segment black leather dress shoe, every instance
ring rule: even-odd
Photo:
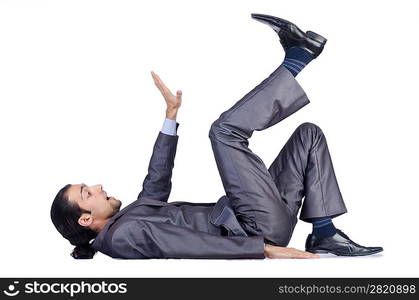
[[[304,32],[301,30],[294,24],[284,19],[268,15],[260,14],[251,14],[251,17],[261,22],[270,26],[278,35],[280,39],[281,44],[285,51],[293,47],[298,47],[302,48],[307,51],[315,58],[320,55],[327,41],[327,39],[320,35],[314,32],[310,31]]]
[[[305,247],[307,252],[316,253],[330,253],[341,256],[361,256],[374,254],[383,251],[383,247],[368,247],[362,246],[354,242],[345,234],[341,230],[337,229],[337,231],[334,236],[323,238],[318,238],[310,233],[307,238]]]

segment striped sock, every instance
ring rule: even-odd
[[[336,229],[331,219],[331,217],[322,217],[318,218],[314,218],[309,221],[313,224],[313,229],[312,234],[317,237],[320,238],[328,237],[332,236],[336,233]]]
[[[294,77],[310,62],[313,58],[309,52],[299,47],[292,47],[286,52],[284,60],[282,64],[285,67],[292,73]]]

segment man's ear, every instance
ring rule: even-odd
[[[78,220],[78,222],[81,226],[86,227],[90,226],[93,222],[93,218],[92,218],[91,214],[85,213],[83,213]]]

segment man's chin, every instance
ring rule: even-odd
[[[117,200],[118,202],[114,204],[113,202],[112,205],[112,213],[108,216],[109,218],[112,217],[117,214],[120,210],[120,209],[122,202],[118,200]]]
[[[114,206],[116,211],[119,211],[122,204],[123,203],[119,200],[115,199],[115,205]]]
[[[119,200],[117,201],[119,201],[117,205],[117,210],[119,211],[122,204],[123,203]]]

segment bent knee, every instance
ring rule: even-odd
[[[210,139],[214,138],[218,136],[222,130],[221,126],[220,125],[220,120],[218,119],[211,124],[210,129],[208,135]]]
[[[313,123],[309,122],[305,122],[303,123],[297,127],[296,132],[297,132],[304,135],[305,136],[313,138],[319,137],[323,135],[323,132],[321,128],[317,125]]]
[[[305,122],[301,124],[300,124],[297,129],[304,130],[321,131],[321,128],[317,125],[313,123],[309,122]]]
[[[209,131],[209,138],[211,139],[215,139],[223,141],[227,139],[231,141],[231,137],[234,137],[235,140],[241,140],[245,139],[244,134],[239,134],[240,129],[238,128],[234,125],[219,118],[219,119],[215,120],[212,124]]]

